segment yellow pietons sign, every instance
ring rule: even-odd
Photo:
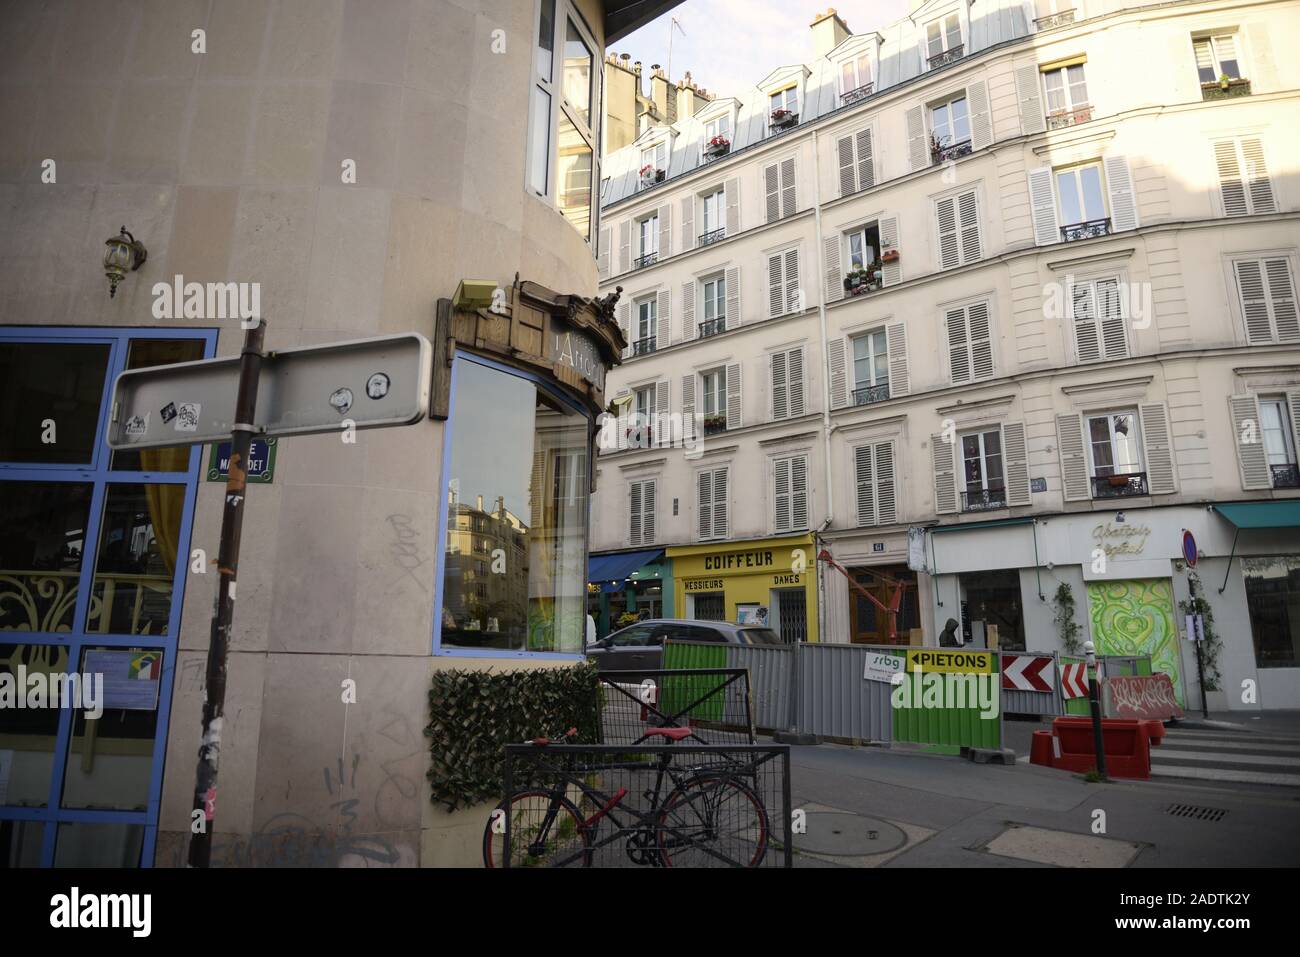
[[[956,651],[925,649],[907,651],[908,671],[967,673],[992,673],[994,654],[986,651]]]

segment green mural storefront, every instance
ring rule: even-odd
[[[1092,638],[1099,656],[1150,656],[1152,670],[1169,674],[1179,704],[1185,707],[1183,682],[1180,670],[1180,653],[1171,580],[1167,578],[1121,580],[1096,580],[1087,583],[1088,599]]]

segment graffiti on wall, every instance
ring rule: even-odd
[[[1140,580],[1096,581],[1087,583],[1093,641],[1099,655],[1150,656],[1153,671],[1169,675],[1179,705],[1184,706],[1177,631],[1175,624],[1172,588],[1169,578]]]

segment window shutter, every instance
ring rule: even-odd
[[[630,484],[629,507],[629,545],[640,545],[642,541],[642,519],[641,515],[642,505],[642,485],[639,481]]]
[[[1252,394],[1240,394],[1229,397],[1230,414],[1233,427],[1242,486],[1243,490],[1269,489],[1272,485],[1271,473],[1261,433],[1261,422],[1257,397]]]
[[[862,446],[855,449],[855,470],[857,501],[857,525],[862,526],[876,525],[875,512],[875,493],[872,446]]]
[[[669,380],[661,380],[655,383],[655,400],[656,422],[654,431],[657,443],[662,447],[671,443],[672,439],[669,418],[670,409],[669,388]]]
[[[697,511],[699,535],[701,539],[707,539],[713,537],[713,510],[712,506],[713,498],[712,472],[704,471],[699,473],[697,486],[698,492]]]
[[[1242,179],[1235,141],[1224,140],[1214,143],[1215,156],[1224,211],[1227,216],[1246,215],[1248,211],[1245,189]]]
[[[610,227],[602,227],[598,232],[599,251],[597,259],[598,273],[602,279],[609,275],[611,254],[610,256],[611,232]]]
[[[886,217],[878,221],[880,239],[882,250],[897,249],[898,239],[898,217]],[[898,259],[894,261],[882,264],[882,285],[891,286],[901,282],[901,265]]]
[[[1091,362],[1101,359],[1101,342],[1097,327],[1097,314],[1095,298],[1095,286],[1090,282],[1081,282],[1070,286],[1072,312],[1075,334],[1077,355],[1080,362]]]
[[[632,341],[630,325],[630,303],[626,301],[618,303],[617,310],[617,319],[620,330],[626,343],[623,353],[623,358],[627,358],[632,353]]]
[[[989,307],[985,301],[967,306],[968,329],[972,361],[972,374],[974,379],[983,379],[992,376],[994,367],[991,338]]]
[[[837,139],[837,149],[839,168],[840,196],[847,196],[857,191],[856,178],[856,166],[854,154],[854,144],[852,136],[845,136]]]
[[[973,150],[983,149],[992,143],[992,136],[989,101],[987,85],[984,81],[976,81],[966,88],[967,99],[969,106]]]
[[[694,280],[687,280],[682,283],[681,292],[682,302],[681,341],[688,341],[696,338],[697,330],[695,315],[696,315],[696,284]]]
[[[680,203],[681,213],[681,251],[688,251],[693,249],[695,245],[694,216],[694,210],[696,199],[695,195],[691,194],[682,198]]]
[[[728,237],[734,235],[740,231],[739,220],[739,201],[738,197],[739,187],[739,181],[735,177],[725,181],[724,188],[724,195],[726,206],[726,229]]]
[[[1112,228],[1115,232],[1136,229],[1139,225],[1138,214],[1128,160],[1123,156],[1106,156],[1103,161],[1109,190]]]
[[[958,512],[958,502],[954,459],[956,443],[945,441],[943,434],[936,434],[931,437],[932,460],[933,466],[936,512],[943,514]]]
[[[777,317],[784,313],[784,303],[785,299],[782,266],[782,257],[780,253],[769,256],[769,317]]]
[[[671,206],[666,203],[658,207],[657,211],[659,230],[659,241],[658,258],[661,260],[669,258],[671,254]]]
[[[1091,491],[1085,445],[1082,415],[1077,414],[1061,414],[1056,416],[1058,444],[1064,499],[1068,501],[1091,499]]]
[[[615,270],[615,274],[621,274],[627,271],[630,267],[631,220],[623,220],[619,225],[619,256]]]
[[[908,150],[909,162],[912,170],[917,170],[930,165],[930,155],[928,145],[926,141],[926,132],[922,105],[918,105],[906,111],[906,125],[908,140]]]
[[[1248,342],[1252,344],[1300,341],[1300,323],[1289,261],[1283,257],[1270,259],[1235,261],[1234,265]]]
[[[970,347],[966,319],[966,311],[963,307],[947,311],[945,321],[949,353],[951,378],[954,384],[969,381],[971,374]]]
[[[1258,260],[1234,261],[1234,267],[1248,344],[1270,343],[1273,339],[1273,331],[1268,302],[1263,277],[1262,262]]]
[[[1291,425],[1293,445],[1295,449],[1300,450],[1300,391],[1291,391],[1286,393],[1286,397]]]
[[[697,386],[695,373],[688,373],[682,377],[682,425],[684,437],[693,437],[695,433],[695,412],[697,404],[696,397]]]
[[[891,397],[908,395],[910,391],[910,381],[906,341],[905,323],[899,322],[886,325],[886,336],[888,356],[889,382],[889,392]]]
[[[1029,473],[1028,469],[1025,426],[1023,422],[1003,423],[1002,430],[1002,444],[1007,501],[1009,506],[1029,505],[1031,501]]]
[[[981,247],[977,197],[975,191],[972,190],[961,194],[957,198],[957,205],[961,238],[961,257],[963,264],[978,261],[981,257]]]
[[[1040,90],[1040,74],[1037,64],[1026,64],[1015,69],[1015,82],[1020,114],[1021,126],[1023,134],[1031,134],[1044,132],[1046,128],[1044,107]]]
[[[788,532],[791,528],[791,467],[793,463],[793,459],[776,459],[774,463],[773,499],[774,503],[774,530],[778,533]]]
[[[1251,208],[1253,214],[1276,212],[1275,199],[1265,161],[1261,139],[1257,137],[1249,137],[1241,140],[1241,147]]]
[[[939,235],[939,264],[941,269],[953,268],[961,263],[958,239],[958,227],[955,197],[947,197],[937,201],[936,207]]]
[[[666,289],[662,289],[657,294],[657,310],[656,349],[663,349],[671,344],[670,307],[670,292]]]
[[[794,348],[787,353],[789,408],[790,417],[801,417],[805,411],[804,384],[804,353],[802,348]]]
[[[804,305],[800,288],[799,275],[798,249],[790,249],[785,252],[785,276],[787,311],[791,312],[802,311]]]
[[[1125,317],[1123,301],[1117,279],[1107,279],[1096,282],[1096,296],[1103,350],[1107,359],[1126,358],[1129,354],[1126,333],[1127,321]]]
[[[862,190],[868,189],[875,185],[875,176],[873,138],[871,129],[867,128],[858,132],[855,138],[857,157],[857,189]]]
[[[667,145],[666,141],[662,141],[655,146],[655,161],[656,168],[667,173]]]
[[[642,483],[641,544],[653,544],[655,540],[656,528],[656,484],[653,480]]]
[[[1263,260],[1264,270],[1268,285],[1269,298],[1278,340],[1282,342],[1293,342],[1300,341],[1300,319],[1297,314],[1297,306],[1289,259],[1283,258],[1272,258]]]
[[[737,363],[726,365],[726,390],[727,394],[726,403],[726,426],[728,430],[740,428],[743,423],[742,411],[741,366]]]
[[[732,328],[740,325],[742,320],[740,304],[740,281],[739,276],[740,268],[736,266],[725,269],[726,297],[726,327]]]
[[[883,525],[894,524],[897,520],[896,495],[894,471],[893,443],[884,442],[875,445],[876,501],[876,512],[877,524]]]
[[[1051,167],[1038,167],[1027,172],[1035,245],[1049,245],[1058,242],[1060,238],[1056,204],[1053,189],[1053,173]]]
[[[764,168],[764,174],[766,197],[766,221],[769,223],[777,221],[781,217],[780,206],[780,195],[778,166],[774,164]]]
[[[789,401],[787,355],[783,352],[777,352],[770,355],[771,386],[772,394],[772,419],[786,419],[789,415]]]
[[[787,158],[780,163],[781,190],[781,217],[788,217],[794,215],[797,210],[796,179],[795,159]]]
[[[1151,494],[1169,494],[1177,490],[1173,452],[1168,423],[1168,413],[1164,403],[1148,403],[1139,406],[1145,455],[1148,484]]]
[[[809,525],[808,502],[807,461],[806,456],[796,456],[791,461],[791,530],[798,530],[806,529]]]
[[[828,342],[828,352],[830,399],[832,410],[844,407],[848,403],[847,394],[846,352],[844,339],[838,337]]]
[[[825,299],[827,303],[837,301],[844,297],[842,268],[841,261],[841,236],[837,233],[823,238],[824,279]]]
[[[728,470],[724,468],[713,471],[713,523],[714,537],[725,538],[728,534]]]

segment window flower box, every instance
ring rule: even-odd
[[[639,174],[640,178],[640,184],[643,188],[654,185],[663,181],[665,174],[663,170],[657,169],[650,165],[642,167]]]
[[[727,418],[725,414],[707,415],[704,419],[704,429],[706,435],[718,433],[726,430],[727,424]]]
[[[798,115],[792,111],[784,108],[780,108],[771,112],[770,123],[772,129],[787,129],[797,124],[798,120]]]
[[[731,143],[724,137],[719,135],[714,137],[708,141],[704,150],[706,157],[713,159],[726,155],[730,151]]]
[[[898,262],[900,258],[899,250],[895,249],[888,249],[883,252],[881,259],[881,263],[891,263]]]
[[[1201,84],[1203,100],[1211,100],[1250,95],[1251,91],[1250,79],[1230,78],[1225,74],[1216,81]]]

